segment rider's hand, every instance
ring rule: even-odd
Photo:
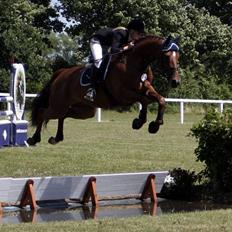
[[[132,40],[129,44],[123,47],[123,51],[130,49],[133,47],[134,47],[134,42]]]

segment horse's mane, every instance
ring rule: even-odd
[[[160,36],[152,35],[146,35],[144,36],[139,39],[134,41],[134,44],[137,45],[141,43],[142,42],[144,42],[144,40],[150,39],[154,40],[152,39],[163,40],[164,40],[164,38]]]
[[[143,41],[147,41],[148,39],[153,40],[164,40],[164,38],[160,36],[152,35],[146,35],[144,36],[139,39],[134,41],[134,47],[131,49],[125,50],[119,54],[118,58],[115,60],[120,60],[121,57],[128,54],[134,50],[134,48],[139,47],[137,46],[141,46],[139,45],[145,42]]]
[[[153,40],[162,41],[160,40],[164,41],[165,39],[163,37],[154,35],[146,35],[142,37],[137,40],[133,41],[134,42],[134,46],[132,48],[119,52],[118,52],[112,55],[116,55],[112,62],[115,63],[120,62],[132,52],[134,52],[136,48],[137,48],[141,45],[148,40],[155,41]],[[125,44],[125,46],[130,44],[128,43],[129,44]]]

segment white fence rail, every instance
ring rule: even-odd
[[[223,112],[225,103],[226,104],[232,104],[232,100],[219,100],[201,99],[187,99],[169,98],[165,98],[166,102],[180,103],[180,123],[183,124],[184,122],[184,104],[187,103],[196,103],[211,104],[215,104],[219,105],[219,108],[220,112]],[[98,122],[101,122],[101,109],[99,108],[98,107],[96,117]],[[37,94],[28,94],[27,92],[26,97],[28,98],[32,98],[36,97]],[[0,93],[0,96],[6,96],[4,97],[11,96],[7,93]]]
[[[0,116],[6,116],[8,117],[13,115],[13,111],[11,109],[11,102],[13,101],[13,97],[11,97],[9,93],[0,93],[0,102],[4,102],[7,103],[7,110],[3,111],[0,111]]]
[[[232,104],[232,100],[218,100],[200,99],[185,99],[169,98],[165,98],[166,102],[169,102],[180,103],[180,121],[182,125],[184,122],[184,103],[198,103],[217,104],[219,105],[219,109],[221,113],[223,112],[224,108],[224,104]]]

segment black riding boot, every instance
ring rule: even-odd
[[[96,94],[96,88],[95,90],[96,84],[99,80],[99,68],[98,68],[94,65],[92,66],[91,75],[91,86],[87,91],[86,95],[84,97],[85,99],[90,101],[93,102],[95,98]]]

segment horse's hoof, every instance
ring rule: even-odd
[[[57,142],[55,138],[54,137],[50,137],[48,140],[48,144],[49,143],[53,145],[57,144]]]
[[[36,143],[35,139],[31,138],[28,138],[27,141],[28,145],[32,146],[36,144]]]
[[[148,131],[150,131],[148,132],[154,134],[158,132],[160,125],[160,124],[154,121],[152,121],[149,125]]]
[[[137,130],[141,128],[143,126],[144,122],[144,121],[138,118],[135,118],[132,123],[132,127],[133,129],[137,129]]]

